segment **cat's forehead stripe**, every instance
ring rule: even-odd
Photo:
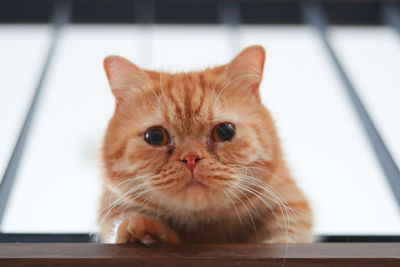
[[[166,123],[173,127],[176,132],[187,134],[192,134],[203,130],[206,125],[214,119],[214,98],[212,97],[213,79],[207,79],[203,73],[187,73],[187,74],[167,75],[160,76],[159,85],[154,89],[161,105],[161,118],[163,118]]]

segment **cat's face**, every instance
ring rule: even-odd
[[[248,48],[227,65],[199,72],[172,74],[144,71],[124,59],[117,57],[110,57],[105,60],[105,66],[110,83],[117,100],[117,105],[115,113],[109,124],[103,148],[103,158],[106,171],[106,181],[110,188],[125,198],[127,202],[135,200],[152,208],[173,210],[177,212],[213,210],[215,211],[232,210],[229,201],[251,197],[251,187],[246,187],[250,182],[251,177],[259,168],[266,172],[270,172],[279,153],[279,146],[272,121],[266,109],[261,105],[258,93],[264,62],[264,50],[260,47],[256,46]],[[235,190],[240,185],[242,190]]]

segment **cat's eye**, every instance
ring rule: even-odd
[[[232,140],[233,137],[235,133],[235,128],[233,124],[229,123],[225,122],[227,123],[222,123],[218,124],[213,128],[212,135],[212,139],[217,142],[229,141]]]
[[[149,144],[156,146],[161,146],[166,145],[170,142],[170,138],[168,133],[163,127],[157,126],[156,127],[152,127],[147,130],[144,135],[144,140]]]

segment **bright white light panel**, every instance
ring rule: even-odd
[[[44,93],[21,164],[6,215],[2,230],[8,232],[96,232],[95,220],[101,185],[101,173],[98,161],[99,149],[106,124],[112,113],[114,104],[102,67],[102,59],[109,54],[123,55],[142,67],[168,71],[177,71],[198,69],[228,62],[237,50],[251,44],[262,44],[267,50],[264,80],[261,87],[263,101],[271,111],[276,121],[286,156],[294,176],[311,200],[315,213],[315,229],[317,234],[400,234],[400,216],[398,207],[371,148],[330,60],[316,33],[309,28],[300,26],[243,26],[237,32],[214,26],[78,26],[67,26],[63,33],[44,86]],[[396,91],[392,86],[385,93],[395,98]],[[393,84],[400,84],[394,75],[388,75]],[[240,40],[237,45],[230,44],[233,39]],[[354,69],[362,68],[364,64],[359,63]],[[239,34],[239,39],[231,34]],[[381,114],[389,111],[384,108]]]

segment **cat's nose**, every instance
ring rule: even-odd
[[[189,154],[182,157],[181,161],[185,163],[186,163],[187,167],[192,171],[195,169],[197,162],[201,160],[202,158],[199,156],[195,154]]]

